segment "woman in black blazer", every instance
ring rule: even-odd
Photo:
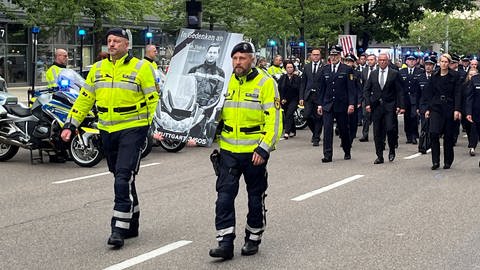
[[[438,169],[440,165],[440,136],[443,135],[444,151],[444,169],[449,169],[453,163],[454,157],[454,138],[455,134],[454,130],[457,126],[455,122],[461,120],[462,90],[461,88],[462,84],[461,79],[456,71],[449,69],[448,65],[453,60],[449,54],[444,54],[439,58],[440,69],[433,74],[424,94],[428,105],[428,109],[425,113],[425,118],[430,118],[430,131],[432,155],[432,170]]]
[[[299,76],[294,73],[295,67],[292,62],[288,62],[285,66],[287,73],[282,75],[279,80],[278,83],[282,107],[284,111],[284,138],[287,139],[296,135],[296,130],[294,120],[294,114],[299,102],[299,95],[301,80]]]

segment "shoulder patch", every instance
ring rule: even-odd
[[[275,97],[274,100],[274,104],[276,109],[279,110],[280,110],[281,105],[280,98]]]

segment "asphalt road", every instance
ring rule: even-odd
[[[63,164],[30,164],[28,151],[23,149],[12,160],[0,164],[0,269],[124,269],[131,262],[131,269],[480,269],[480,200],[479,157],[470,157],[467,152],[466,138],[461,137],[455,150],[455,160],[450,170],[430,171],[431,159],[429,154],[416,157],[416,146],[406,144],[402,137],[395,161],[379,165],[372,164],[375,158],[373,142],[360,143],[356,139],[352,151],[352,160],[344,161],[338,138],[334,140],[334,159],[332,163],[321,164],[322,147],[312,147],[310,143],[310,131],[299,131],[297,137],[281,142],[269,161],[269,186],[267,200],[267,228],[258,254],[250,257],[240,256],[247,207],[245,185],[241,184],[236,203],[237,211],[237,238],[235,242],[235,257],[229,261],[219,261],[208,256],[208,250],[216,245],[214,223],[215,179],[208,156],[212,148],[187,148],[176,154],[168,153],[157,147],[145,158],[137,182],[141,211],[139,238],[129,239],[121,250],[112,250],[106,245],[113,202],[113,177],[108,172],[104,161],[93,168],[81,168],[70,162]],[[313,191],[312,197],[298,197]]]

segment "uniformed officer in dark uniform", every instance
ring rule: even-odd
[[[404,130],[406,134],[406,143],[417,144],[417,138],[419,137],[418,126],[418,117],[417,112],[420,96],[419,76],[423,73],[423,70],[417,67],[416,68],[417,58],[413,55],[409,55],[406,59],[407,67],[400,70],[399,72],[402,79],[403,91],[405,108],[404,121]]]
[[[472,124],[473,128],[476,128],[477,134],[480,134],[480,75],[478,74],[471,77],[471,82],[469,86],[468,94],[465,100],[465,111],[467,115],[466,118]],[[479,166],[480,168],[480,161]]]
[[[463,69],[467,74],[470,67],[470,60],[471,62],[470,56],[466,55],[464,55],[460,57],[461,61],[461,65],[459,65],[459,70],[460,68]]]
[[[323,149],[324,157],[321,162],[331,162],[333,153],[333,127],[334,119],[336,120],[341,140],[341,144],[344,151],[344,159],[347,160],[351,159],[351,143],[348,125],[348,115],[354,112],[355,104],[355,91],[353,69],[350,67],[340,62],[342,48],[338,45],[333,45],[329,51],[329,57],[331,64],[326,65],[322,68],[320,76],[320,92],[317,103],[318,104],[317,112],[323,116],[324,122],[324,138]]]
[[[449,169],[453,163],[454,157],[454,139],[456,122],[461,119],[461,105],[462,99],[461,82],[459,74],[448,67],[453,58],[448,54],[443,54],[440,58],[440,69],[434,73],[426,89],[424,99],[428,101],[428,107],[424,117],[430,118],[430,132],[432,155],[432,170],[438,169],[440,165],[440,136],[443,135],[444,145],[444,169]]]
[[[349,118],[349,131],[351,143],[353,143],[353,141],[356,136],[358,125],[359,114],[362,114],[361,109],[361,101],[363,98],[363,92],[361,79],[362,75],[360,70],[354,67],[357,60],[356,56],[351,53],[345,56],[345,64],[355,69],[353,70],[354,78],[354,85],[355,89],[354,94],[354,100],[355,105],[354,112],[348,116]]]
[[[467,76],[465,80],[462,85],[462,116],[461,123],[464,130],[467,135],[469,152],[469,156],[476,156],[475,149],[478,144],[479,138],[475,127],[473,123],[466,118],[467,114],[466,110],[467,104],[466,99],[470,94],[473,89],[472,84],[477,83],[478,79],[472,80],[472,78],[478,74],[478,69],[470,68],[467,73]]]
[[[449,68],[452,70],[457,71],[459,76],[459,81],[464,82],[467,75],[467,74],[462,67],[461,69],[459,64],[460,60],[460,56],[452,52],[451,56],[452,60],[449,65]],[[455,121],[454,134],[454,145],[456,145],[458,138],[460,130],[460,127],[461,121]]]
[[[427,55],[424,59],[424,65],[425,69],[423,73],[422,72],[418,78],[418,81],[420,89],[420,103],[418,109],[418,113],[420,122],[421,130],[427,132],[428,132],[426,119],[425,118],[425,113],[428,108],[428,102],[422,98],[425,97],[424,93],[428,85],[431,80],[432,75],[436,66],[436,61],[437,63],[436,57]],[[419,145],[419,150],[422,154],[426,154],[428,149],[424,149],[422,145]]]

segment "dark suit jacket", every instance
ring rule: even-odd
[[[370,68],[371,67],[367,65],[363,70],[361,73],[361,88],[360,93],[361,91],[361,97],[360,102],[361,100],[362,104],[365,102],[364,99],[363,90],[366,84],[368,77],[368,72]],[[377,68],[377,65],[375,65],[374,70]]]
[[[287,102],[291,102],[292,101],[298,103],[300,88],[301,82],[301,78],[297,75],[293,74],[291,79],[290,80],[287,74],[283,74],[279,79],[278,82],[278,86],[280,97],[283,101],[283,99],[287,100]]]
[[[313,63],[308,63],[310,64],[305,65],[302,75],[302,81],[301,83],[299,99],[302,100],[307,100],[310,95],[314,88],[317,92],[320,88],[320,73],[322,69],[321,63],[319,61],[318,63],[317,70],[316,74],[313,74],[312,69],[312,67]]]
[[[471,77],[471,79],[468,85],[469,90],[468,88],[466,99],[465,107],[465,111],[466,115],[472,115],[473,120],[477,123],[479,123],[480,121],[480,75],[476,75]]]
[[[403,93],[401,80],[398,71],[390,68],[388,68],[388,72],[385,84],[382,90],[378,81],[379,79],[380,68],[379,67],[372,72],[364,87],[364,97],[366,106],[371,106],[372,111],[379,106],[384,106],[384,109],[388,111],[395,111],[397,107],[404,109]]]
[[[434,110],[438,112],[442,112],[446,110],[451,111],[461,111],[462,97],[462,80],[459,73],[450,69],[446,77],[442,78],[440,70],[435,71],[431,78],[431,80],[424,92],[425,98],[424,98],[427,102],[428,106],[428,110]]]
[[[332,73],[332,65],[330,64],[324,66],[321,71],[320,84],[320,96],[319,94],[317,103],[321,105],[325,111],[346,112],[349,105],[356,105],[355,96],[355,88],[353,72],[352,68],[340,62],[336,73]]]
[[[399,71],[402,81],[404,92],[404,98],[405,106],[418,105],[420,102],[421,93],[419,81],[421,75],[425,73],[423,69],[415,67],[412,75],[408,74],[408,68],[404,68]]]

